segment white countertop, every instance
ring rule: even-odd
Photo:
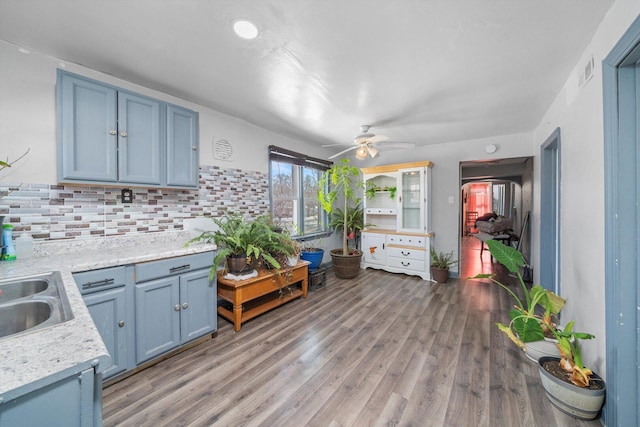
[[[11,399],[93,366],[102,371],[110,365],[110,358],[73,278],[71,273],[102,268],[136,263],[215,250],[215,246],[210,244],[197,244],[185,247],[189,234],[184,232],[174,233],[168,232],[129,237],[118,237],[98,238],[74,241],[36,244],[35,252],[40,254],[30,258],[0,262],[0,279],[11,278],[60,271],[74,317],[66,322],[14,337],[0,338],[0,402]]]

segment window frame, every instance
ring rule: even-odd
[[[329,215],[318,205],[318,211],[322,218],[319,218],[319,225],[325,225],[322,230],[311,233],[307,233],[304,227],[304,213],[305,209],[304,188],[304,173],[303,168],[313,169],[323,173],[333,165],[333,162],[309,156],[276,146],[272,145],[268,146],[269,160],[269,185],[270,213],[274,215],[273,173],[274,162],[287,163],[293,166],[292,175],[292,179],[297,179],[297,182],[292,182],[292,186],[296,190],[294,195],[297,199],[297,217],[303,219],[297,224],[298,230],[290,230],[293,236],[300,240],[306,240],[328,236],[332,233],[329,227]],[[328,188],[324,187],[325,195],[328,191]]]

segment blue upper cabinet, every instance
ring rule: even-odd
[[[155,100],[126,92],[118,92],[118,151],[119,181],[129,183],[161,185],[161,151],[162,147],[161,140],[161,103]]]
[[[167,158],[167,183],[170,186],[185,187],[198,187],[199,166],[198,145],[198,115],[196,112],[172,105],[167,105],[167,148],[166,152]]]
[[[69,182],[93,184],[120,184],[134,186],[194,189],[198,187],[198,112],[172,105],[58,69],[57,90],[58,138],[58,170],[59,182]]]
[[[118,143],[117,130],[117,91],[113,88],[68,74],[59,72],[57,88],[58,140],[58,171],[60,180],[92,180],[108,182],[116,182],[118,178],[117,171],[117,147]]]

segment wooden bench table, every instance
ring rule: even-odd
[[[235,280],[225,279],[222,271],[218,271],[217,281],[218,297],[233,304],[233,311],[219,305],[217,309],[218,314],[234,324],[234,331],[239,332],[242,323],[278,306],[299,297],[307,298],[308,289],[308,266],[309,262],[300,260],[292,269],[290,273],[285,270],[258,270],[258,276],[242,280]],[[301,287],[294,286],[300,282]],[[282,293],[278,292],[282,288]]]

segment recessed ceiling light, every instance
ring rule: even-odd
[[[236,20],[233,25],[234,32],[240,37],[246,39],[250,39],[248,40],[255,39],[258,35],[258,30],[256,26],[252,22],[245,20]]]

